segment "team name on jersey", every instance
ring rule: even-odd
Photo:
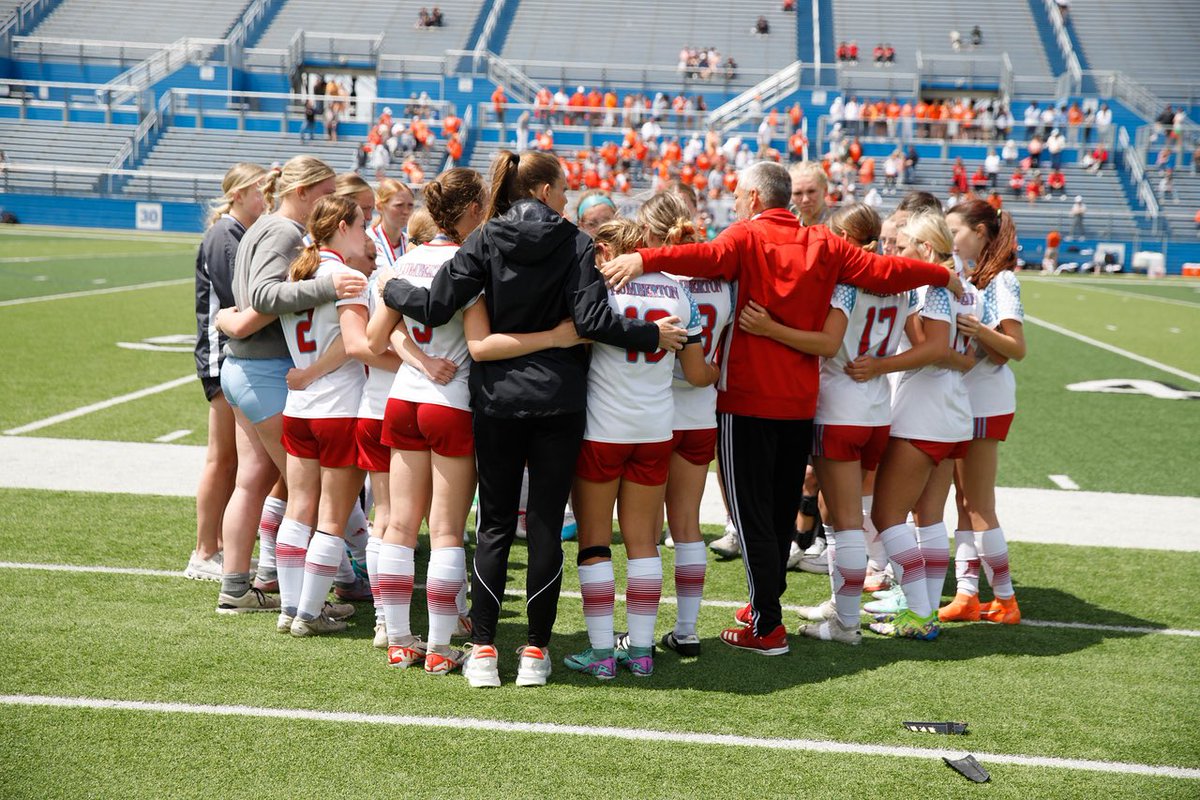
[[[411,262],[401,262],[397,268],[397,271],[400,276],[407,276],[425,278],[434,278],[445,263],[444,261],[434,264]]]
[[[727,284],[720,280],[709,279],[705,278],[680,279],[680,281],[692,294],[708,294],[721,293],[725,291]]]
[[[679,289],[675,286],[645,283],[647,284],[630,283],[620,289],[612,290],[615,295],[627,295],[643,297],[658,297],[676,299],[680,298]]]

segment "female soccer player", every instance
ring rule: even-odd
[[[617,217],[616,205],[608,192],[596,189],[587,191],[581,194],[575,210],[575,219],[580,230],[593,237],[601,225]]]
[[[369,234],[376,245],[378,267],[392,267],[401,255],[405,253],[410,245],[405,231],[414,210],[414,200],[412,192],[407,185],[393,178],[385,178],[379,185],[375,195],[379,218],[369,229]]]
[[[976,199],[956,206],[946,217],[958,254],[966,262],[976,265],[971,280],[981,295],[979,314],[959,317],[958,328],[977,342],[976,362],[965,377],[974,419],[974,436],[965,456],[956,465],[960,517],[955,535],[956,596],[952,602],[938,612],[941,621],[976,620],[1015,624],[1021,620],[1011,580],[1006,541],[995,510],[995,485],[999,442],[1005,440],[1015,412],[1015,379],[1007,361],[1022,359],[1026,352],[1019,282],[1013,270],[1016,264],[1016,232],[1010,215]],[[980,559],[988,573],[996,600],[982,607],[978,600]]]
[[[196,545],[184,573],[190,579],[221,580],[221,520],[234,488],[237,465],[237,454],[234,416],[220,388],[220,370],[226,338],[215,326],[215,318],[220,308],[233,305],[232,280],[235,254],[242,236],[265,210],[261,187],[266,170],[257,164],[238,163],[228,170],[222,182],[223,197],[213,205],[208,227],[197,254],[195,282],[197,330],[195,357],[197,372],[209,404],[207,452],[197,491],[196,507],[197,521]],[[271,562],[268,566],[273,571],[274,537],[284,501],[269,498],[264,506],[260,529],[266,524],[269,535],[263,537],[264,556],[270,540]]]
[[[547,648],[555,618],[561,583],[563,515],[586,420],[587,357],[583,347],[543,350],[516,358],[477,362],[472,368],[473,431],[479,472],[480,515],[472,597],[472,649],[462,669],[471,687],[499,686],[495,635],[506,579],[508,555],[515,534],[523,468],[529,463],[530,505],[526,512],[529,549],[526,610],[529,620],[527,643],[520,651],[517,682],[526,685],[544,684],[551,668]],[[544,153],[516,154],[501,150],[493,165],[487,222],[437,275],[429,290],[396,279],[386,283],[384,302],[424,326],[443,324],[483,292],[491,330],[498,334],[548,331],[571,316],[580,336],[640,352],[679,348],[686,333],[667,319],[655,324],[618,315],[609,307],[605,288],[595,267],[592,241],[562,216],[566,206],[566,181],[557,158]]]
[[[635,676],[646,677],[653,673],[654,630],[662,587],[662,563],[657,549],[660,518],[674,445],[672,384],[675,358],[666,351],[643,355],[610,345],[594,344],[588,378],[587,424],[577,465],[572,501],[579,527],[579,575],[590,648],[563,660],[568,667],[606,681],[616,676],[617,657]],[[688,340],[679,357],[685,377],[695,386],[711,385],[719,373],[704,358],[700,317],[693,301],[679,282],[662,274],[642,276],[608,297],[611,307],[628,317],[644,319],[687,318]],[[666,240],[654,235],[661,225],[643,226],[628,220],[614,220],[600,227],[595,237],[602,256],[609,259],[643,246],[655,247],[695,238],[695,230],[682,203],[672,195],[659,194],[653,200],[675,221],[666,226]],[[618,653],[614,651],[613,612],[616,592],[610,549],[614,503],[628,559],[626,597],[629,632]],[[657,216],[652,209],[647,219]]]
[[[948,542],[941,519],[951,480],[952,460],[970,440],[971,412],[962,373],[966,369],[959,359],[969,346],[969,339],[957,330],[956,314],[974,311],[975,292],[970,286],[958,300],[942,287],[927,287],[920,315],[910,316],[904,327],[913,347],[903,353],[879,358],[868,352],[844,367],[847,374],[861,383],[887,372],[903,370],[893,401],[890,437],[876,477],[872,517],[889,557],[899,566],[899,581],[907,604],[892,621],[873,624],[871,629],[882,634],[930,640],[938,635],[937,607],[948,562]],[[955,271],[952,237],[941,215],[924,211],[913,215],[898,233],[899,254],[941,264]],[[919,526],[916,537],[905,519],[911,510]]]
[[[413,320],[402,320],[399,313],[382,306],[371,323],[372,344],[381,351],[389,340],[396,351],[404,353],[407,342],[415,343],[425,356],[418,361],[408,360],[398,371],[388,397],[381,440],[391,448],[391,512],[378,559],[378,582],[387,622],[388,664],[405,668],[423,661],[426,674],[445,675],[461,665],[465,653],[449,645],[460,619],[459,597],[465,590],[466,570],[463,534],[476,486],[469,377],[471,366],[461,311],[443,325],[428,328]],[[426,207],[441,231],[437,237],[400,257],[392,273],[426,289],[457,251],[463,240],[483,221],[485,188],[479,174],[467,168],[453,168],[427,184],[424,193]],[[416,544],[421,522],[428,515],[431,548],[426,591],[429,619],[428,642],[412,634],[409,616]]]

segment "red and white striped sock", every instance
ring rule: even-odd
[[[380,596],[384,609],[389,644],[394,645],[406,644],[412,640],[410,617],[410,610],[415,570],[414,549],[406,546],[384,542],[380,546],[379,565],[379,584]]]
[[[452,547],[431,550],[426,583],[426,593],[429,622],[429,633],[427,642],[430,647],[449,644],[458,620],[457,597],[465,582],[464,549]]]
[[[312,529],[294,520],[284,518],[280,524],[276,546],[277,568],[282,612],[290,617],[296,615],[304,580],[305,560]]]
[[[955,530],[955,557],[956,593],[978,595],[979,588],[980,558],[976,544],[975,533],[970,530]]]
[[[371,536],[366,546],[366,564],[377,624],[385,622],[383,608],[378,586],[379,558],[380,549],[382,545],[382,538]]]
[[[260,574],[269,575],[277,571],[277,558],[276,554],[278,531],[286,510],[286,501],[273,497],[268,496],[264,502],[258,529],[259,545],[259,559],[258,570]]]
[[[615,582],[612,561],[603,561],[587,565],[580,566],[578,570],[581,587],[583,610],[591,648],[599,650],[612,650],[614,640],[614,628]]]
[[[947,571],[949,564],[949,544],[948,533],[944,522],[939,522],[932,525],[917,528],[917,540],[925,565],[925,583],[927,594],[932,611],[936,611],[940,606]]]
[[[310,541],[305,561],[304,576],[304,584],[301,591],[297,612],[299,618],[309,620],[314,619],[321,613],[345,549],[343,538],[317,530]]]
[[[905,522],[888,528],[881,532],[881,539],[890,559],[899,567],[897,576],[906,599],[909,609],[919,616],[926,617],[931,613],[928,595],[925,585],[924,559],[918,546],[913,528]]]
[[[1011,578],[1007,544],[1003,531],[1000,527],[984,531],[979,535],[978,544],[981,561],[986,568],[990,568],[988,578],[996,598],[1007,599],[1013,597],[1015,593]]]
[[[836,531],[828,544],[832,549],[830,557],[832,586],[837,615],[844,626],[858,627],[861,613],[860,606],[862,591],[867,569],[867,556],[864,531],[860,529]]]
[[[675,634],[679,636],[695,635],[702,598],[707,566],[706,547],[705,542],[675,542],[675,549],[674,579],[677,602],[677,619],[674,630]]]
[[[654,643],[654,632],[662,589],[662,563],[659,557],[628,560],[627,568],[627,584],[626,595],[627,619],[629,630],[629,646],[645,648],[652,647]]]

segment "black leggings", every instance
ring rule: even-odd
[[[526,512],[528,555],[526,607],[528,619],[528,645],[547,647],[556,617],[561,585],[563,563],[561,531],[586,421],[586,411],[547,417],[521,419],[492,417],[476,412],[473,423],[479,482],[478,541],[474,558],[471,617],[473,626],[472,641],[477,644],[493,644],[505,586],[509,552],[515,536],[524,467],[529,464],[529,495]]]

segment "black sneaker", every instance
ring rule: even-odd
[[[664,635],[661,640],[661,644],[664,648],[675,651],[682,657],[696,657],[700,656],[701,646],[698,636],[694,634],[682,636],[678,636],[672,631]]]

